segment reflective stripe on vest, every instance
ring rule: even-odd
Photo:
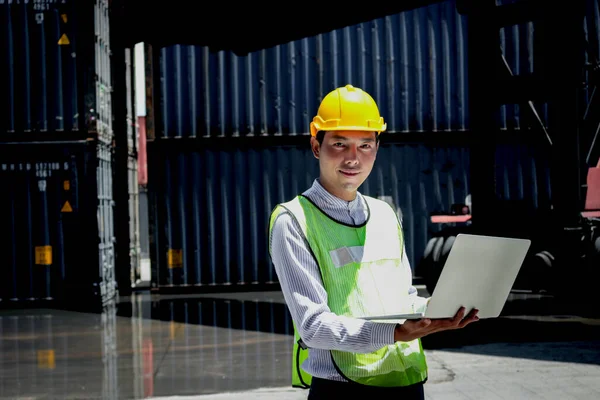
[[[350,226],[334,220],[328,216],[304,196],[298,196],[294,200],[277,206],[271,216],[270,229],[279,213],[287,211],[296,219],[319,266],[323,283],[328,295],[328,306],[334,314],[351,317],[414,312],[414,306],[409,295],[412,273],[409,267],[402,262],[403,235],[394,210],[385,202],[364,195],[369,209],[369,217],[362,226]],[[339,373],[350,381],[372,386],[405,386],[424,381],[427,376],[427,366],[420,339],[408,342],[397,342],[370,353],[355,353],[331,350],[332,359]],[[293,386],[306,386],[307,376],[300,371],[293,371]],[[294,349],[294,369],[300,349],[295,340]],[[298,338],[295,326],[294,333]]]

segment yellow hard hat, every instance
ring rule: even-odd
[[[316,136],[318,131],[339,131],[343,130],[366,131],[372,131],[380,133],[386,130],[386,125],[373,98],[366,92],[349,84],[343,87],[340,87],[332,91],[325,96],[320,105],[317,113],[310,125],[311,136]]]

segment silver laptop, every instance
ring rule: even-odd
[[[390,320],[430,318],[434,319],[445,318],[452,318],[462,305],[467,313],[475,307],[479,310],[478,315],[480,319],[498,317],[503,308],[526,256],[531,243],[530,239],[509,238],[468,234],[458,234],[453,244],[425,312],[421,313],[372,316],[361,318],[369,320]]]

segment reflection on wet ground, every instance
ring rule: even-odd
[[[102,313],[49,309],[0,310],[0,399],[29,398],[54,398],[119,399],[198,394],[289,385],[293,326],[280,292],[174,296],[138,294],[110,306]],[[487,346],[460,347],[466,345],[494,343],[555,342],[564,347],[575,341],[587,343],[591,349],[598,349],[600,334],[600,313],[591,303],[579,304],[542,295],[512,294],[501,318],[480,321],[463,330],[442,333],[423,339],[425,349],[448,349],[452,351],[493,351]],[[547,357],[554,360],[561,357],[570,362],[600,364],[600,357],[569,359],[568,352],[544,354],[509,346],[499,347],[505,357]]]

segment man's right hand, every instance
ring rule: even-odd
[[[394,340],[396,341],[407,342],[413,340],[438,332],[446,330],[461,329],[473,322],[480,320],[477,316],[478,310],[473,308],[465,318],[465,308],[461,307],[453,318],[441,319],[434,319],[406,320],[403,324],[396,326],[394,334]]]

